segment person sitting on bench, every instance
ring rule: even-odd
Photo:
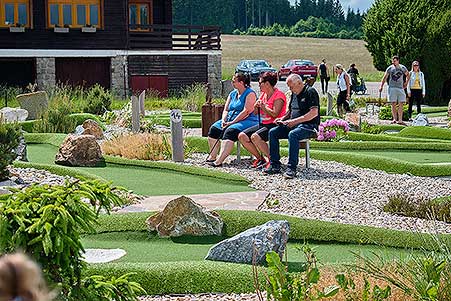
[[[288,86],[292,92],[292,94],[287,113],[282,118],[278,118],[274,121],[279,125],[269,131],[270,167],[263,170],[267,174],[276,174],[281,172],[280,151],[279,139],[288,139],[289,147],[289,153],[288,168],[284,175],[285,178],[290,179],[296,177],[296,171],[299,160],[299,153],[300,145],[299,141],[316,136],[316,132],[320,123],[320,118],[319,114],[320,110],[319,97],[318,93],[315,88],[309,86],[304,84],[300,76],[296,74],[291,74],[286,81]]]
[[[233,149],[234,142],[238,140],[239,133],[246,129],[259,124],[257,116],[253,113],[256,100],[256,92],[250,88],[250,78],[249,74],[237,73],[233,76],[232,83],[235,89],[230,93],[224,106],[224,110],[221,119],[215,122],[210,128],[208,135],[208,141],[210,152],[207,162],[213,167],[221,167],[225,159],[229,156]],[[218,141],[222,138],[221,151],[218,158],[219,145]]]
[[[243,146],[256,158],[252,163],[251,168],[269,167],[269,149],[267,142],[268,140],[268,133],[270,129],[277,126],[274,122],[275,119],[284,116],[286,109],[286,98],[285,94],[275,87],[278,79],[276,72],[265,72],[260,76],[259,83],[261,93],[259,98],[255,105],[254,113],[260,114],[259,124],[249,128],[240,133],[238,137]]]

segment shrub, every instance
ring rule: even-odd
[[[22,190],[14,190],[14,194],[6,199],[0,199],[0,252],[10,252],[20,249],[29,254],[41,265],[44,273],[50,283],[60,286],[63,300],[81,300],[77,297],[90,287],[83,286],[82,272],[87,267],[82,257],[83,249],[80,238],[83,232],[94,233],[97,220],[100,211],[110,212],[113,206],[120,206],[124,202],[114,193],[118,190],[107,183],[96,180],[90,181],[83,181],[77,180],[72,182],[66,182],[64,186],[34,185]],[[113,299],[116,300],[136,300],[136,294],[134,298]]]
[[[0,122],[0,180],[4,180],[8,177],[9,173],[6,166],[10,165],[17,156],[14,150],[16,149],[19,143],[19,139],[21,134],[20,127],[18,124],[7,123],[9,124]]]
[[[142,133],[138,134],[131,134],[118,136],[109,141],[104,142],[101,147],[104,154],[111,155],[115,155],[131,159],[150,160],[166,160],[171,158],[172,152],[168,136],[155,133]]]
[[[110,91],[106,90],[98,84],[96,84],[89,90],[87,96],[86,105],[83,109],[83,112],[88,113],[99,115],[111,110],[111,105],[113,100],[113,96]]]
[[[182,109],[185,110],[193,112],[200,112],[202,108],[202,106],[205,102],[206,98],[206,90],[204,85],[202,84],[195,84],[190,86],[189,86],[182,92],[183,105]]]
[[[73,132],[76,126],[76,120],[69,117],[72,112],[72,102],[68,96],[60,96],[58,97],[54,97],[50,104],[49,109],[41,115],[41,116],[33,125],[33,132],[50,133],[68,133]]]
[[[440,198],[434,199],[422,199],[424,198],[416,199],[410,198],[404,195],[395,195],[389,198],[389,202],[384,206],[384,211],[395,214],[404,216],[420,218],[425,219],[434,219],[446,222],[451,222],[451,196],[447,197]]]
[[[379,115],[378,114],[379,119],[384,120],[392,120],[392,116],[391,105],[389,106],[384,106],[380,108]],[[408,106],[404,105],[403,108],[403,120],[406,121],[409,119],[408,114]]]
[[[346,121],[338,119],[332,119],[321,123],[319,126],[319,133],[317,139],[317,140],[322,141],[338,141],[344,138],[349,131],[349,125]]]

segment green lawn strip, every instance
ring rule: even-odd
[[[414,150],[390,150],[392,149],[384,150],[383,149],[377,150],[366,150],[350,149],[345,152],[349,153],[366,156],[367,155],[372,156],[385,157],[389,159],[396,159],[409,162],[416,163],[428,164],[433,163],[447,163],[451,164],[451,153],[442,151],[440,152],[423,151],[421,152]],[[344,149],[324,149],[321,151],[338,152],[342,152]]]
[[[226,237],[185,237],[169,239],[162,239],[144,232],[113,232],[87,236],[82,239],[83,246],[87,248],[124,249],[128,254],[113,263],[98,265],[89,265],[89,274],[118,275],[130,272],[137,272],[133,279],[141,284],[148,294],[219,292],[232,293],[253,292],[252,279],[252,269],[250,265],[235,264],[220,262],[205,261],[204,259],[212,245]],[[350,251],[369,257],[379,254],[386,260],[401,258],[411,254],[410,250],[363,245],[330,243],[325,245],[312,242],[308,244],[314,248],[319,262],[324,265],[335,265],[355,262],[355,257]],[[302,244],[298,242],[288,243],[287,251],[288,266],[290,271],[300,271],[305,260],[297,247]],[[207,287],[204,283],[210,283]]]
[[[59,147],[67,136],[67,134],[59,133],[24,133],[24,137],[27,144],[42,144],[44,143]]]
[[[30,144],[28,147],[28,157],[32,163],[43,164],[42,167],[48,169],[52,167],[56,170],[61,170],[60,174],[68,173],[94,176],[112,181],[114,185],[122,186],[139,194],[144,195],[174,195],[187,194],[236,192],[247,191],[253,191],[248,186],[248,181],[241,177],[231,174],[222,173],[218,171],[209,171],[202,168],[190,166],[186,166],[187,172],[183,172],[185,167],[181,165],[178,168],[177,164],[168,162],[149,162],[137,160],[122,160],[119,158],[107,157],[107,167],[66,167],[62,170],[60,166],[54,164],[54,158],[57,151],[56,147],[49,144]]]
[[[407,127],[404,129],[400,131],[399,136],[407,137],[430,138],[434,139],[451,140],[451,129],[432,127],[423,127],[417,126],[419,127]]]
[[[85,120],[90,119],[91,119],[97,122],[102,129],[105,129],[105,127],[98,116],[93,114],[87,113],[74,113],[69,115],[69,118],[75,120],[77,126],[78,125],[82,125]],[[40,121],[38,120],[28,120],[26,121],[19,122],[19,123],[22,127],[23,130],[29,133],[33,133],[33,128],[36,122]]]
[[[290,240],[301,241],[308,241],[332,243],[344,243],[362,245],[373,245],[399,248],[434,249],[434,240],[431,235],[404,231],[399,231],[382,228],[345,224],[307,219],[284,215],[254,211],[217,210],[225,224],[224,235],[230,237],[271,220],[287,220],[290,224]],[[146,231],[146,219],[154,213],[150,212],[141,212],[139,213],[130,213],[107,215],[100,216],[98,225],[96,229],[97,233],[102,233],[126,231]],[[446,243],[451,243],[451,235],[439,235]]]
[[[332,142],[327,142],[311,141],[310,144],[312,149],[332,149],[355,150],[405,150],[428,151],[447,152],[451,151],[451,143],[443,143],[419,142],[415,143],[407,142],[379,141],[354,141]],[[287,140],[283,140],[280,145],[287,148],[288,144]]]
[[[373,134],[358,132],[349,132],[347,139],[353,141],[378,141],[397,142],[416,143],[421,142],[426,143],[450,143],[451,141],[449,140],[419,138],[403,137],[396,134]]]
[[[446,112],[448,111],[448,107],[446,106],[439,106],[435,107],[422,107],[421,109],[422,113],[428,114],[429,113]]]

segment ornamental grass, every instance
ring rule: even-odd
[[[166,160],[171,158],[172,152],[168,136],[154,133],[140,133],[136,134],[128,134],[119,136],[104,142],[101,146],[103,154],[119,156],[131,159],[148,160]]]

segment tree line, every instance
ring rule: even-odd
[[[360,30],[365,13],[348,8],[346,15],[339,0],[297,0],[292,6],[289,0],[230,0],[226,1],[220,0],[211,0],[207,2],[199,0],[173,0],[173,24],[180,24],[207,25],[219,25],[224,33],[232,33],[235,29],[245,33],[250,28],[269,28],[276,24],[286,27],[290,27],[296,24],[301,20],[307,20],[312,16],[324,20],[340,29],[355,30]]]

